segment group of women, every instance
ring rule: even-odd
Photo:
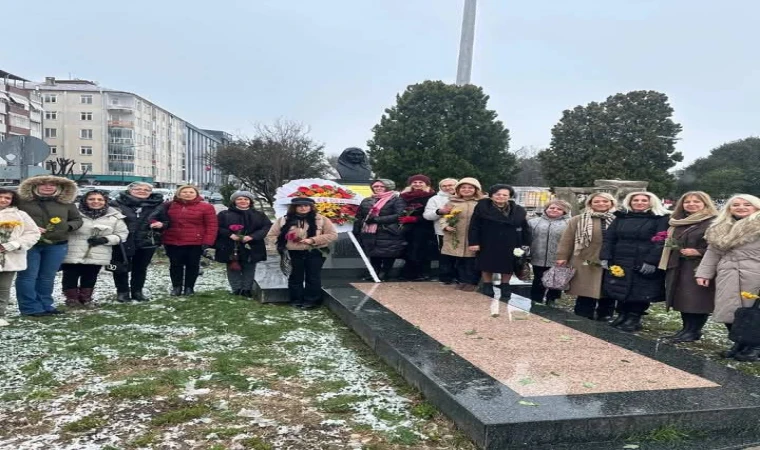
[[[449,178],[440,181],[438,194],[432,189],[430,178],[424,175],[414,175],[407,180],[407,187],[399,193],[395,189],[395,185],[391,180],[379,179],[370,183],[374,195],[362,200],[353,229],[380,280],[389,280],[394,263],[397,259],[405,260],[401,272],[401,279],[412,281],[425,281],[430,279],[431,260],[439,258],[439,279],[445,285],[456,285],[456,289],[467,291],[479,290],[486,295],[494,296],[493,274],[499,274],[507,281],[515,271],[520,259],[515,253],[515,249],[527,249],[531,241],[526,210],[514,202],[514,189],[508,185],[498,184],[491,187],[486,196],[479,181],[470,177],[457,180]],[[508,284],[504,283],[501,289],[502,298],[509,298],[511,294]]]

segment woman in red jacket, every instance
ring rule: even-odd
[[[151,217],[151,228],[164,230],[162,238],[166,253],[170,260],[170,276],[172,283],[171,296],[183,295],[188,296],[194,294],[194,286],[200,270],[200,260],[205,249],[213,246],[217,235],[218,223],[215,208],[211,204],[204,202],[197,188],[191,185],[184,185],[179,187],[173,200],[166,203],[156,210]]]

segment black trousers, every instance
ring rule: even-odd
[[[626,313],[643,314],[649,309],[650,303],[646,302],[618,302],[618,311],[622,313]]]
[[[608,298],[604,298],[598,299],[590,297],[578,296],[575,303],[574,312],[576,315],[588,318],[593,319],[595,310],[596,310],[596,317],[610,317],[614,314],[615,308],[615,301]]]
[[[477,265],[477,258],[473,257],[451,257],[455,262],[456,276],[458,281],[465,284],[476,285],[479,283],[480,277],[480,272]]]
[[[371,257],[370,257],[370,262],[376,273],[380,276],[380,273],[383,272],[388,275],[392,269],[396,258]]]
[[[118,273],[114,272],[113,275],[116,288],[118,293],[141,292],[145,284],[147,274],[147,270],[157,248],[145,248],[143,249],[136,249],[135,253],[130,259],[130,272]],[[130,274],[131,276],[131,285],[130,282]]]
[[[531,290],[531,301],[538,303],[543,303],[545,295],[547,304],[561,298],[562,291],[553,289],[546,289],[543,284],[542,280],[543,274],[551,268],[549,267],[534,266],[533,266],[533,278]]]
[[[441,253],[439,255],[439,280],[442,282],[451,282],[455,281],[457,275],[456,264],[456,258],[452,256]],[[443,236],[437,236],[439,249],[440,250],[443,244]]]
[[[291,261],[292,270],[288,280],[288,286],[290,299],[291,303],[305,305],[319,305],[322,300],[322,295],[321,272],[325,259],[319,250],[289,250]]]
[[[200,271],[200,261],[202,254],[202,246],[198,245],[181,246],[169,245],[165,245],[166,253],[170,261],[170,276],[173,287],[187,287],[194,288],[198,276]]]
[[[62,281],[62,289],[64,290],[81,288],[90,289],[94,288],[97,281],[98,274],[102,267],[101,265],[83,264],[62,264],[61,268],[63,272]]]

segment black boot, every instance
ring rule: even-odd
[[[482,282],[477,291],[482,294],[490,298],[494,298],[495,294],[493,286],[493,283],[489,282],[490,283]]]
[[[131,296],[132,299],[138,302],[147,302],[148,298],[144,295],[142,291],[132,291]]]
[[[178,296],[182,295],[182,288],[178,286],[176,286],[172,288],[170,295],[173,296]]]
[[[252,296],[252,291],[248,290],[241,290],[239,294],[241,296],[247,298],[251,298]]]
[[[725,351],[719,352],[719,356],[726,359],[733,358],[742,352],[745,346],[745,345],[736,341],[730,349]]]
[[[746,346],[733,358],[738,361],[748,362],[752,362],[760,360],[760,346]]]
[[[623,312],[619,312],[618,316],[611,322],[610,321],[610,326],[617,328],[624,322],[626,321],[628,314],[629,313]]]
[[[707,314],[684,314],[684,329],[682,333],[671,339],[671,342],[675,343],[686,342],[692,342],[700,340],[702,335],[702,329],[707,320],[708,316]]]
[[[638,331],[642,329],[642,323],[641,325],[642,315],[639,313],[628,313],[625,320],[616,328],[626,332],[633,332]]]
[[[117,299],[116,297],[117,302],[123,303],[127,303],[131,301],[129,293],[125,292],[117,292]]]
[[[186,296],[190,296],[194,295],[194,288],[192,287],[185,287],[182,295]]]

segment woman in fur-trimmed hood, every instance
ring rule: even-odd
[[[738,308],[751,306],[755,300],[742,298],[741,293],[759,294],[760,288],[760,198],[747,194],[738,194],[728,200],[725,206],[705,234],[708,246],[696,273],[697,284],[704,287],[715,284],[715,307],[712,320],[724,323],[730,331],[734,319],[734,313]],[[757,361],[760,357],[760,347],[751,347],[738,342],[723,356],[732,357],[741,361]]]
[[[73,181],[66,178],[48,175],[28,178],[21,183],[18,190],[20,200],[18,209],[27,213],[36,223],[42,234],[40,242],[27,252],[28,261],[27,269],[17,274],[16,289],[19,308],[22,315],[37,316],[62,313],[53,306],[52,294],[55,276],[67,253],[69,233],[80,228],[83,223],[80,213],[73,203],[77,193],[77,186]]]

